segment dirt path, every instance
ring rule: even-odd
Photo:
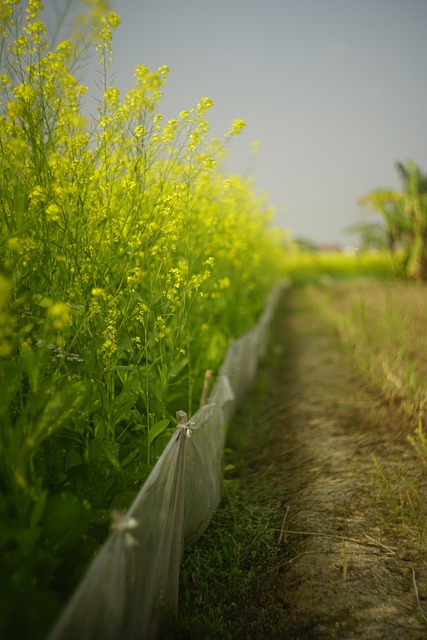
[[[407,484],[400,480],[399,465],[403,463],[410,473],[418,473],[405,440],[409,427],[396,408],[388,405],[362,378],[350,356],[344,352],[334,331],[310,306],[307,294],[297,290],[288,294],[275,327],[274,365],[264,376],[263,418],[259,423],[260,454],[253,470],[256,483],[256,468],[269,467],[264,479],[281,503],[281,551],[278,557],[278,571],[270,585],[265,581],[262,585],[261,601],[270,588],[285,612],[276,637],[291,640],[328,639],[407,640],[427,638],[427,625],[420,610],[427,611],[427,571],[425,567],[424,545],[413,519],[420,517],[414,502],[406,506],[400,498],[412,493]],[[381,473],[375,472],[374,455],[378,463]],[[391,483],[380,479],[383,472]],[[421,497],[414,492],[414,501]]]

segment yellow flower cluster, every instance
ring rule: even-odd
[[[15,611],[22,605],[22,581],[12,577],[26,574],[30,591],[23,597],[28,604],[39,586],[43,597],[52,592],[37,543],[53,554],[48,563],[55,585],[67,573],[61,553],[71,558],[70,527],[63,524],[76,516],[79,558],[88,539],[88,561],[93,552],[93,539],[87,531],[106,529],[103,517],[118,497],[137,489],[167,443],[178,409],[191,415],[199,405],[206,370],[218,368],[230,338],[236,337],[255,323],[271,285],[282,273],[283,250],[268,221],[271,212],[250,181],[225,173],[222,168],[229,141],[245,127],[242,120],[235,120],[223,138],[209,140],[209,97],[166,121],[160,112],[160,100],[169,70],[165,65],[154,71],[140,64],[135,70],[133,87],[124,97],[112,83],[113,34],[120,21],[118,14],[99,11],[109,0],[82,0],[85,8],[79,26],[88,36],[87,16],[93,17],[91,46],[101,66],[98,107],[89,119],[81,104],[87,89],[75,78],[82,38],[72,38],[54,45],[48,42],[40,0],[1,0],[0,5],[0,297],[0,484],[5,491],[1,539],[17,543],[3,577],[14,588],[10,635],[16,631]],[[84,529],[82,494],[91,504],[95,527]],[[12,558],[24,558],[25,567],[12,567]],[[27,620],[40,619],[33,610]],[[17,526],[23,534],[15,541]]]
[[[59,302],[53,304],[48,308],[47,313],[47,317],[50,324],[53,330],[58,331],[63,330],[66,325],[70,322],[71,316],[71,307],[64,303]]]
[[[113,33],[121,21],[115,12],[102,15],[94,28],[93,43],[105,72],[97,111],[90,122],[82,112],[81,101],[87,89],[74,78],[78,46],[67,40],[54,47],[48,46],[39,0],[29,0],[23,29],[20,2],[3,1],[0,16],[8,41],[7,55],[0,69],[0,140],[2,195],[0,270],[1,339],[0,358],[13,358],[21,352],[17,346],[26,340],[25,362],[45,362],[35,368],[45,376],[65,375],[67,380],[88,380],[99,394],[94,403],[113,432],[120,420],[109,411],[116,393],[124,392],[123,371],[133,371],[138,390],[128,394],[146,414],[147,425],[173,414],[176,408],[194,409],[204,370],[218,365],[222,353],[217,349],[215,362],[208,360],[214,334],[217,345],[247,329],[256,319],[268,290],[281,273],[282,246],[268,225],[271,212],[250,181],[222,172],[228,140],[242,131],[246,123],[236,119],[223,139],[208,139],[211,98],[203,97],[196,107],[182,111],[166,122],[159,110],[163,87],[170,70],[165,65],[154,71],[140,64],[135,70],[133,88],[124,96],[108,81],[113,52]],[[54,345],[51,351],[35,345]]]

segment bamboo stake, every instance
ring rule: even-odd
[[[200,402],[200,406],[203,406],[207,404],[207,402],[211,385],[213,373],[212,370],[206,370],[204,380],[204,384],[203,388]]]

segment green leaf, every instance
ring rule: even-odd
[[[157,402],[161,403],[162,401],[162,396],[161,389],[157,381],[153,382],[150,382],[149,388],[150,387],[151,392],[157,401]]]
[[[150,452],[155,456],[153,457],[157,459],[163,452],[170,439],[174,429],[170,428],[159,435],[156,439]]]
[[[177,376],[184,368],[188,363],[188,357],[184,357],[176,362],[175,363],[172,367],[170,372],[173,376]]]
[[[83,462],[82,456],[80,455],[76,449],[72,448],[67,452],[65,460],[65,463],[67,471],[72,468],[81,465]]]
[[[110,506],[111,509],[118,509],[123,511],[127,511],[132,503],[136,495],[136,492],[127,490],[116,494],[113,499]]]
[[[87,381],[78,381],[71,384],[69,383],[58,390],[54,394],[47,402],[42,414],[36,424],[35,435],[44,437],[46,435],[51,433],[67,421],[78,409],[86,399],[89,387]]]
[[[135,403],[135,394],[130,393],[125,387],[118,396],[114,398],[111,404],[110,412],[111,416],[111,420],[114,424],[118,424],[122,420],[128,420],[131,416],[130,412]]]
[[[140,431],[147,428],[147,425],[143,424],[137,424],[133,427],[133,431]]]
[[[148,433],[148,442],[149,446],[151,445],[156,438],[166,430],[170,422],[170,420],[169,419],[165,419],[158,422],[154,425],[150,429]]]
[[[39,497],[35,503],[33,509],[31,516],[30,523],[31,530],[36,528],[44,512],[47,500],[47,492],[45,489],[39,496]]]
[[[0,404],[0,416],[10,418],[9,409],[9,404],[14,398],[19,389],[21,382],[21,368],[19,362],[2,361],[0,369],[0,385],[2,398]]]
[[[70,550],[77,544],[88,528],[90,520],[90,512],[89,505],[80,501],[78,497],[70,493],[64,492],[53,496],[48,499],[41,522],[50,543],[56,549],[61,548],[63,551]]]
[[[23,348],[20,353],[22,365],[24,371],[28,376],[32,393],[37,391],[40,369],[40,357],[36,354],[29,348]]]
[[[36,292],[32,297],[33,302],[39,306],[40,306],[44,308],[48,308],[52,306],[54,301],[50,298],[42,294],[37,294]]]
[[[104,443],[104,447],[103,452],[104,450],[105,457],[110,463],[116,471],[121,472],[121,466],[117,454],[118,454],[117,447],[114,443]]]

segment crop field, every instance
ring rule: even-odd
[[[103,17],[85,40],[50,43],[37,0],[25,4],[10,0],[0,4],[0,20],[3,36],[0,46],[0,372],[0,635],[43,637],[107,536],[112,509],[126,510],[161,454],[176,426],[176,412],[183,410],[191,416],[199,406],[206,370],[216,373],[230,342],[256,323],[272,285],[285,276],[296,282],[325,276],[393,278],[390,259],[382,254],[350,256],[292,254],[287,248],[285,234],[271,226],[272,211],[249,180],[223,172],[223,160],[233,139],[245,126],[241,120],[234,121],[222,139],[209,138],[209,97],[165,122],[160,111],[162,88],[169,72],[165,66],[153,71],[141,65],[135,69],[135,86],[123,97],[110,81],[113,33],[121,20],[114,12]],[[96,112],[91,118],[83,114],[87,89],[79,80],[80,59],[91,52],[98,75],[99,93]],[[392,376],[410,382],[417,374],[397,353],[388,364]],[[392,367],[402,361],[404,376]]]
[[[43,629],[72,590],[108,532],[110,510],[127,508],[163,449],[176,425],[175,412],[184,409],[190,416],[199,406],[205,370],[218,368],[230,339],[238,336],[256,321],[270,287],[283,272],[282,237],[267,224],[271,213],[250,182],[222,172],[222,160],[232,138],[245,126],[237,119],[222,140],[208,138],[210,100],[203,97],[197,105],[165,123],[158,106],[168,71],[165,66],[154,72],[140,65],[135,71],[135,86],[122,98],[109,80],[113,32],[120,20],[115,13],[104,16],[83,49],[92,48],[100,86],[97,112],[92,119],[82,116],[86,88],[78,82],[79,47],[66,40],[53,47],[48,40],[38,0],[31,0],[27,7],[17,2],[2,2],[0,19],[4,36],[1,47],[1,116],[0,320],[1,450],[0,455],[1,519],[1,634],[11,622]],[[18,612],[24,609],[29,613],[24,621]],[[15,630],[23,638],[26,629]]]
[[[395,273],[390,255],[384,251],[349,253],[334,251],[313,251],[315,252],[294,251],[290,248],[284,257],[285,273],[292,283],[299,284],[310,282],[327,282],[328,280],[359,279],[367,278],[368,279],[377,278],[383,281],[395,279]]]

